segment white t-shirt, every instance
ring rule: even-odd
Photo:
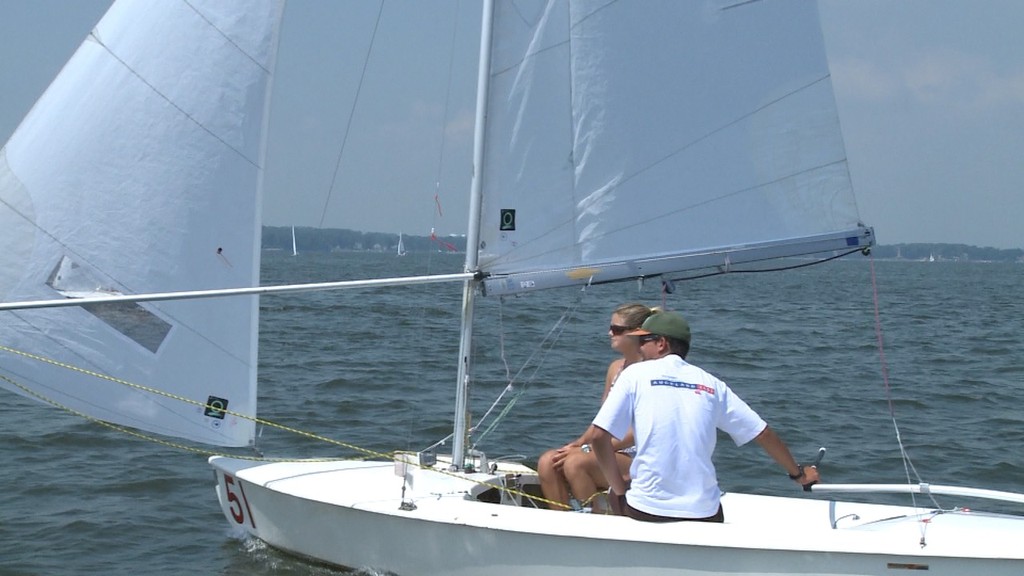
[[[714,515],[719,507],[720,492],[712,459],[718,429],[726,431],[737,445],[744,445],[762,432],[767,424],[723,382],[705,371],[682,360],[678,355],[671,354],[662,358],[633,364],[622,372],[594,420],[594,424],[620,439],[632,427],[635,432],[637,452],[630,469],[631,485],[626,495],[628,504],[638,510],[660,516],[687,518],[702,518]]]

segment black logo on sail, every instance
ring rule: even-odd
[[[500,209],[500,222],[499,231],[513,231],[516,229],[515,222],[515,209]]]
[[[206,405],[204,413],[205,416],[224,420],[225,415],[229,400],[213,396],[209,396]]]

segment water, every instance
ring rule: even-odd
[[[784,273],[737,275],[680,283],[665,304],[688,315],[695,335],[690,360],[721,376],[779,431],[799,458],[810,459],[821,444],[829,448],[822,475],[833,482],[901,482],[906,478],[890,414],[889,396],[905,446],[925,481],[1024,491],[1024,411],[1024,339],[1023,266],[1010,264],[875,262],[890,391],[886,388],[877,345],[869,261],[860,257]],[[0,574],[335,575],[347,572],[309,563],[233,535],[218,508],[206,456],[129,437],[5,392],[0,422]],[[460,293],[455,285],[264,297],[260,349],[261,416],[372,451],[423,447],[450,433]],[[657,285],[627,284],[570,290],[479,302],[473,413],[480,415],[514,375],[519,397],[509,416],[481,442],[489,456],[521,454],[528,460],[582,432],[596,410],[606,364],[613,358],[605,333],[610,309],[622,301],[662,304]],[[269,252],[264,255],[264,284],[459,271],[461,257],[438,254],[288,254]],[[722,437],[715,457],[724,489],[796,495],[790,480],[754,445],[738,448]],[[259,444],[267,456],[350,456],[354,450],[265,428]]]

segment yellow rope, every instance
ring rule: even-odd
[[[236,417],[312,439],[339,446],[362,453],[370,457],[382,457],[388,459],[393,458],[393,453],[382,453],[367,449],[256,417],[236,412],[157,389],[137,384],[121,379],[1,345],[0,351],[4,351],[37,361],[122,385],[152,394],[161,396],[185,403],[216,410]],[[131,432],[126,429],[103,421],[74,410],[42,395],[4,376],[4,380],[42,401],[84,418],[144,439],[148,439],[160,444],[182,448],[191,452],[213,455],[237,456],[206,451],[172,443],[139,433]],[[251,457],[256,461],[262,458]]]
[[[26,358],[126,386],[138,390],[206,408],[210,408],[230,415],[301,436],[350,449],[361,453],[368,457],[392,460],[396,453],[382,453],[343,442],[260,418],[228,410],[167,392],[61,362],[45,357],[0,345],[0,350]],[[55,401],[8,377],[0,374],[0,378],[23,391],[34,398],[89,421],[119,432],[163,446],[206,456],[220,456],[253,461],[279,462],[296,461],[296,459],[276,458],[268,458],[260,456],[241,456],[205,450],[155,437],[96,418]],[[554,507],[569,508],[564,504],[529,494],[525,492],[505,487],[506,492]],[[488,486],[494,485],[482,481],[474,480],[443,470],[408,462],[407,464],[423,468],[429,468],[438,473]],[[302,459],[307,462],[321,462],[343,460],[336,458],[323,458],[319,459]]]

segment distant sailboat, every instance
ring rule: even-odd
[[[291,227],[292,245],[292,250],[293,256],[297,256],[297,248],[295,231],[295,227],[293,226]]]
[[[397,256],[405,256],[407,252],[404,245],[403,236],[401,232],[399,235],[397,250]]]

